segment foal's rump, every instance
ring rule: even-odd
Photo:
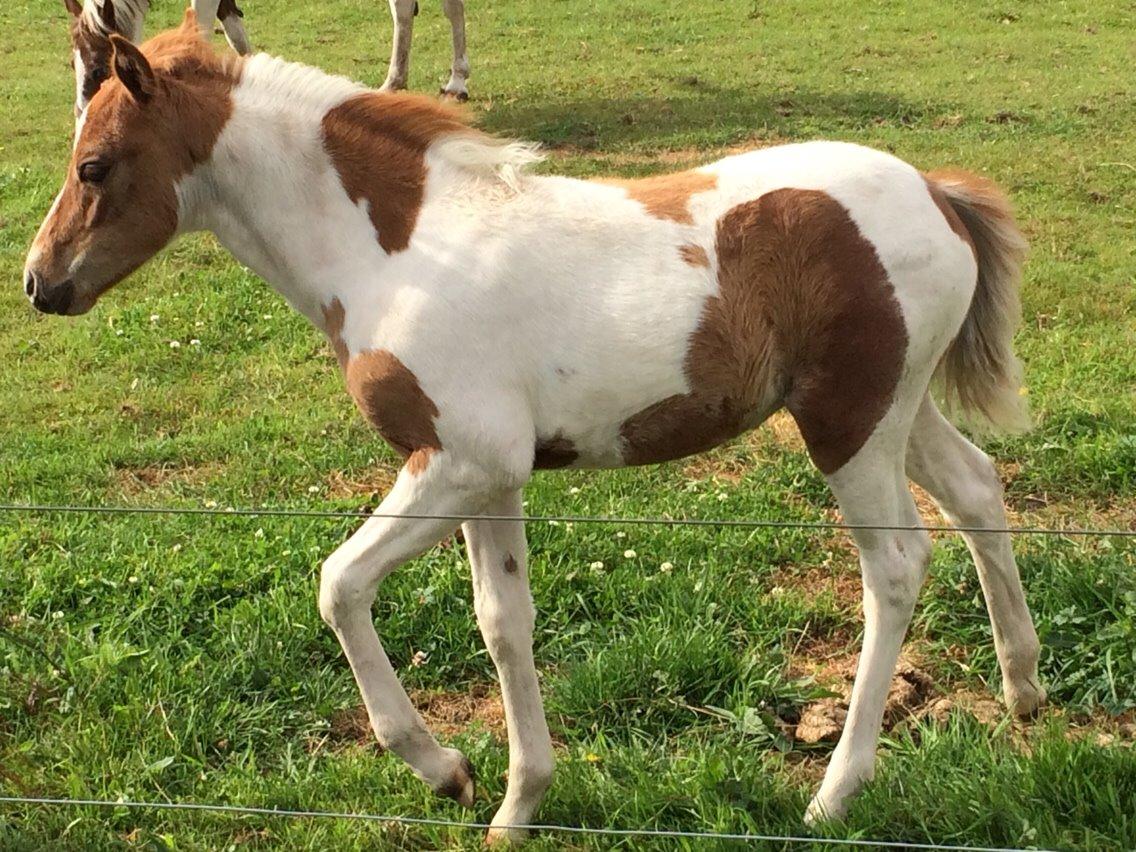
[[[969,177],[929,178],[889,154],[844,143],[817,142],[772,148],[731,157],[692,173],[625,185],[629,198],[642,201],[644,216],[657,216],[664,198],[672,220],[657,225],[676,244],[688,270],[648,284],[655,303],[691,314],[688,319],[673,318],[672,329],[689,321],[686,337],[655,331],[649,342],[674,339],[682,355],[668,393],[649,398],[650,382],[635,380],[663,366],[647,341],[620,358],[620,369],[630,379],[620,399],[639,402],[606,426],[593,422],[577,464],[606,467],[612,455],[588,449],[614,445],[623,464],[654,463],[706,450],[754,426],[783,405],[793,413],[818,467],[828,474],[840,468],[863,445],[902,390],[904,398],[922,399],[934,369],[963,327],[960,343],[950,349],[944,376],[966,407],[1000,398],[990,388],[1013,385],[1009,336],[1013,325],[1016,266],[1012,256],[1014,225],[990,189],[968,196]],[[984,363],[1003,368],[993,378],[973,379]],[[675,215],[673,204],[685,193],[686,216]],[[571,427],[555,430],[562,442],[577,437]],[[708,286],[707,294],[688,301],[699,286]],[[609,427],[618,432],[613,441],[603,437]]]

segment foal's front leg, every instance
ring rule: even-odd
[[[473,804],[474,782],[472,766],[460,751],[440,747],[411,703],[383,649],[373,623],[371,607],[380,581],[405,561],[414,558],[452,532],[458,523],[454,520],[382,517],[378,515],[480,515],[485,501],[479,492],[465,488],[443,451],[432,456],[425,470],[415,473],[404,468],[374,516],[325,561],[322,568],[319,605],[323,619],[333,628],[344,650],[362,694],[376,737],[385,748],[398,754],[438,794],[451,797],[467,807]]]
[[[505,799],[493,819],[487,841],[524,839],[526,832],[502,826],[529,824],[552,777],[555,759],[543,709],[532,651],[534,614],[527,574],[526,544],[523,523],[505,521],[469,521],[462,525],[471,563],[477,619],[487,647],[497,668],[502,690],[509,738],[509,776]],[[486,506],[486,514],[516,516],[523,513],[520,489],[506,493]]]

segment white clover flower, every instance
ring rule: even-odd
[[[717,500],[720,502],[724,502],[728,499],[729,495],[724,491],[717,493]]]
[[[626,549],[623,554],[624,558],[631,559],[636,558],[637,554],[635,550],[631,549]]]
[[[571,495],[578,495],[582,490],[578,487],[574,486],[569,489],[568,493]]]
[[[415,667],[419,667],[423,665],[427,662],[429,655],[425,652],[420,650],[415,652],[410,662],[411,666]]]
[[[255,538],[262,539],[265,534],[263,528],[259,528],[255,531],[254,536]]]
[[[615,534],[615,538],[620,539],[622,539],[626,537],[626,533],[622,531],[617,531]]]
[[[181,543],[176,543],[172,546],[171,550],[176,553],[181,551],[182,547]]]
[[[169,343],[169,347],[172,349],[177,349],[181,347],[180,341],[176,340],[171,340]]]
[[[204,501],[204,507],[211,509],[216,508],[218,505],[217,501],[211,499]]]
[[[128,583],[133,584],[138,584],[139,578],[135,575],[131,575],[128,579]]]
[[[199,346],[202,344],[201,343],[200,339],[194,338],[189,341],[189,342],[191,346]]]
[[[56,611],[52,613],[52,618],[56,620],[60,620],[64,618],[64,613],[61,611]]]
[[[312,485],[307,488],[309,493],[318,493],[321,488],[317,485]]]
[[[152,323],[157,322],[160,320],[160,315],[156,314],[152,314],[150,317],[150,320]]]
[[[589,566],[591,570],[596,571],[602,570],[604,567],[604,563],[598,560],[593,562]]]
[[[674,565],[669,561],[664,561],[659,567],[659,571],[663,573],[672,573]]]
[[[121,329],[116,329],[115,331],[115,335],[118,336],[123,336],[125,332]]]

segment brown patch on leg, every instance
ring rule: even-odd
[[[504,561],[504,571],[508,574],[513,574],[517,573],[519,565],[513,555],[509,553]]]
[[[535,446],[533,469],[555,469],[569,466],[577,460],[578,454],[571,440],[561,435],[556,435],[550,438],[538,439]]]
[[[706,251],[700,246],[688,243],[680,246],[679,251],[681,258],[688,264],[695,267],[707,268],[711,265]]]
[[[649,214],[657,218],[670,220],[682,224],[694,224],[689,208],[689,201],[692,195],[714,189],[717,185],[717,175],[695,171],[686,171],[631,180],[627,179],[604,179],[599,182],[622,187],[627,191],[629,197],[643,205]]]
[[[422,389],[415,375],[391,351],[383,349],[369,350],[351,355],[342,335],[346,315],[342,304],[337,298],[324,308],[324,327],[345,375],[348,389],[360,410],[391,446],[404,457],[406,470],[415,475],[426,469],[433,453],[443,449],[433,423],[439,412],[435,404]]]

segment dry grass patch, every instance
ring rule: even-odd
[[[388,492],[393,485],[399,470],[393,466],[377,465],[364,473],[353,475],[339,470],[333,471],[326,477],[327,495],[330,499],[380,498]]]
[[[113,489],[123,496],[135,496],[154,490],[184,486],[199,486],[220,475],[224,468],[220,462],[211,461],[198,464],[182,463],[172,463],[149,465],[139,467],[125,466],[116,469],[113,476]]]

